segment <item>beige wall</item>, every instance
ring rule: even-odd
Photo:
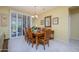
[[[49,11],[42,14],[40,14],[39,19],[39,20],[43,20],[45,16],[52,16],[52,18],[55,17],[59,17],[59,24],[57,25],[53,25],[52,23],[52,30],[56,31],[55,32],[54,36],[55,34],[55,39],[58,40],[59,40],[66,43],[67,42],[68,42],[69,38],[68,34],[69,36],[68,27],[68,18],[69,14],[68,7],[58,7],[56,8],[55,8],[51,10],[49,10]],[[45,27],[43,26],[39,23],[37,22],[41,22],[37,20],[36,24],[40,27]]]
[[[40,26],[40,20],[32,18],[32,26]]]
[[[79,8],[77,9],[75,9],[70,11],[71,21],[71,39],[78,40],[79,40]]]
[[[10,37],[9,36],[9,13],[10,9],[7,7],[0,7],[0,14],[3,14],[7,16],[6,19],[6,26],[0,26],[0,31],[6,34],[6,38]],[[4,22],[4,24],[5,24],[5,23]]]

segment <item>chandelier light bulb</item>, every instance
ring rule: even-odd
[[[38,18],[38,15],[35,15],[36,18]]]
[[[34,18],[34,16],[31,17]]]

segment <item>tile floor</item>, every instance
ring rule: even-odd
[[[79,41],[70,41],[70,43],[69,44],[65,44],[61,42],[53,40],[50,40],[49,48],[46,44],[46,49],[44,51],[43,45],[39,45],[38,49],[36,50],[35,44],[33,48],[32,49],[31,44],[29,45],[28,46],[27,42],[25,42],[24,38],[19,38],[17,39],[10,39],[8,45],[8,51],[11,52],[78,52],[79,50]]]

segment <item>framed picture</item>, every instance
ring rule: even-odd
[[[0,15],[0,27],[2,23],[1,24],[2,18]]]
[[[59,18],[58,17],[54,17],[53,20],[53,24],[55,25],[59,24]]]
[[[41,25],[44,25],[44,20],[41,20]]]
[[[7,16],[4,14],[0,14],[0,26],[4,26],[3,27],[7,26]]]
[[[51,27],[51,16],[47,16],[46,18],[45,16],[45,27]]]

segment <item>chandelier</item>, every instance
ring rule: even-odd
[[[34,16],[33,14],[32,18],[37,19],[38,17],[37,12],[37,8],[38,7],[34,6]]]

